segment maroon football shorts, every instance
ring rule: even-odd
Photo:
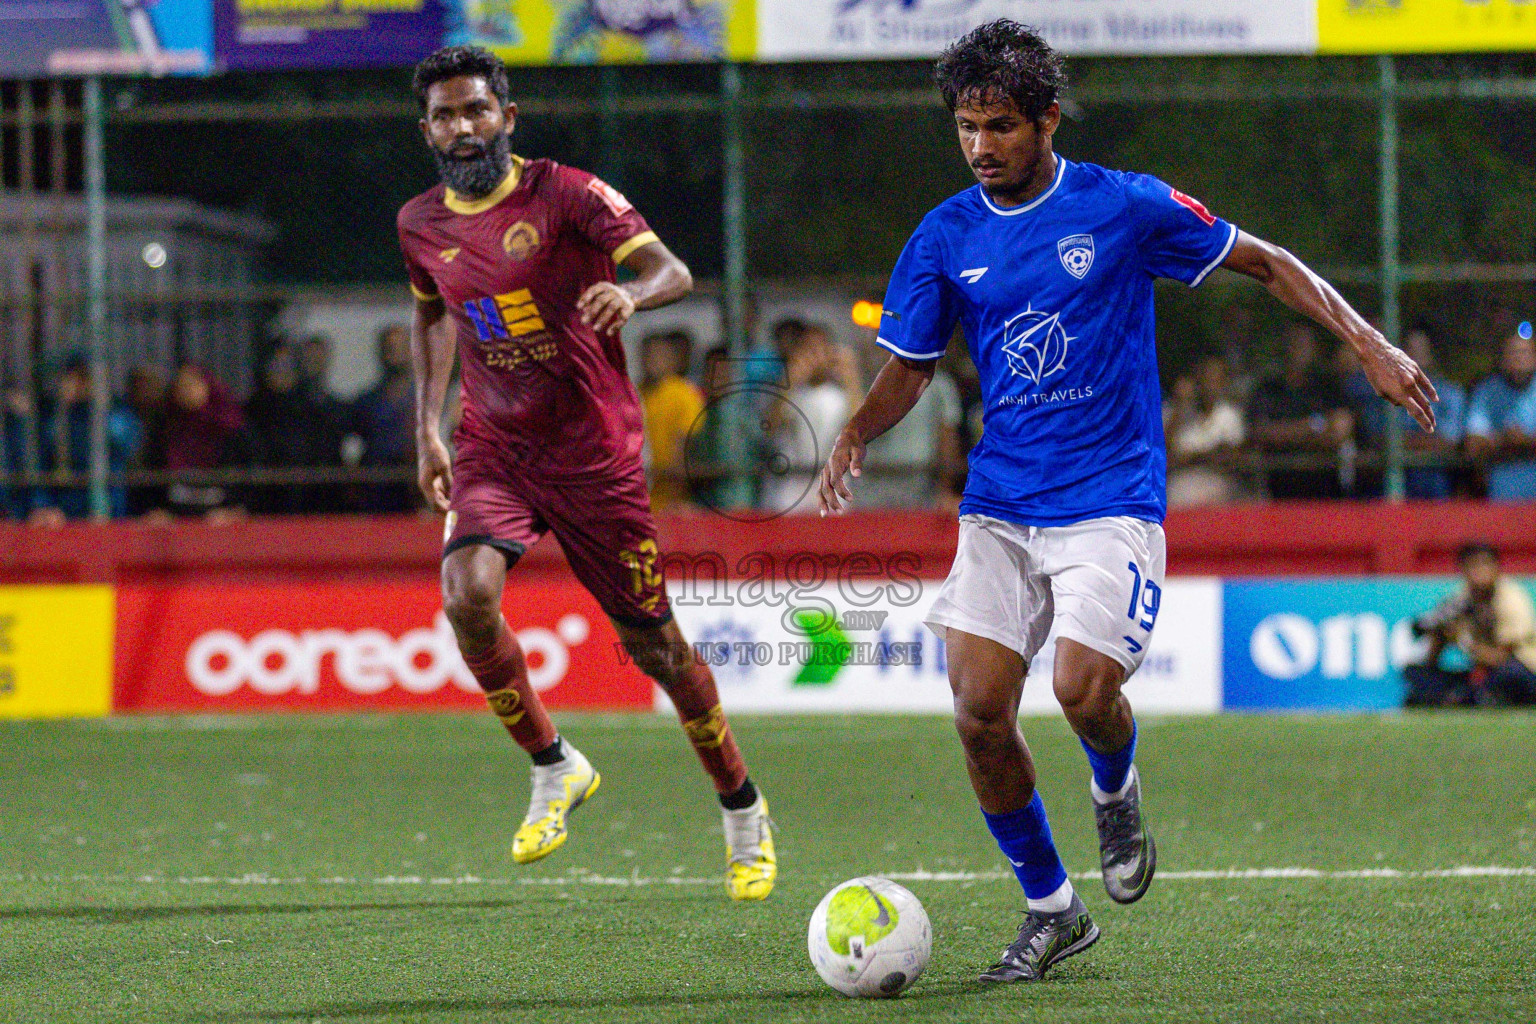
[[[575,575],[611,618],[628,625],[659,625],[671,619],[657,548],[643,466],[637,458],[630,469],[594,480],[573,482],[526,474],[492,444],[460,435],[456,440],[450,508],[445,529],[444,557],[462,547],[481,543],[502,551],[510,566],[549,531],[554,533]]]

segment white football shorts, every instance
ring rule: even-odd
[[[1059,637],[1069,638],[1115,659],[1132,675],[1144,659],[1160,605],[1166,562],[1165,533],[1160,525],[1126,516],[1100,518],[1062,527],[1025,526],[981,515],[962,515],[954,565],[924,621],[942,638],[949,627],[987,638],[1018,652],[1028,664],[1040,651],[1054,622]]]

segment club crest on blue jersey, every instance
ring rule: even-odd
[[[1012,372],[1037,384],[1064,368],[1069,344],[1073,339],[1062,326],[1059,313],[1049,314],[1028,308],[1006,322],[1003,350]]]
[[[1094,241],[1092,234],[1075,234],[1061,239],[1058,243],[1058,254],[1063,267],[1076,278],[1080,280],[1084,278],[1093,264],[1095,252]]]

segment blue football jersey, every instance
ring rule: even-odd
[[[1027,525],[1064,525],[1098,517],[1124,515],[1161,523],[1166,511],[1166,464],[1155,348],[1153,281],[1162,276],[1197,287],[1226,257],[1236,240],[1237,228],[1211,215],[1200,203],[1153,177],[1067,161],[1058,155],[1057,177],[1034,201],[1012,208],[997,207],[979,184],[929,212],[907,243],[889,279],[878,343],[897,354],[918,359],[939,358],[958,320],[980,377],[984,405],[982,438],[973,450],[961,513],[977,513]]]

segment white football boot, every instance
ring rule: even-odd
[[[566,756],[559,762],[547,766],[533,765],[531,771],[531,791],[528,811],[513,840],[512,853],[515,863],[529,863],[550,855],[562,846],[567,838],[567,816],[598,789],[602,778],[586,758],[567,740],[563,740]]]
[[[764,900],[771,893],[777,874],[777,861],[772,834],[773,828],[766,799],[761,793],[752,806],[739,810],[722,809],[727,855],[726,889],[733,900]]]

